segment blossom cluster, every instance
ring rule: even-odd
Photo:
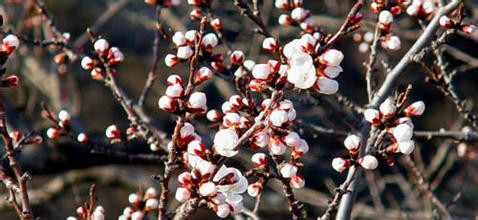
[[[159,203],[157,197],[157,192],[155,188],[150,187],[144,192],[141,191],[137,193],[133,193],[128,196],[128,200],[130,205],[123,209],[123,213],[118,218],[118,220],[142,220],[150,213],[158,209],[158,205]]]
[[[112,76],[116,76],[116,69],[110,68],[124,61],[124,55],[118,47],[111,47],[107,40],[103,39],[99,39],[94,42],[95,58],[88,56],[83,57],[81,61],[81,65],[83,69],[91,71],[91,77],[95,80],[104,80],[107,73]]]
[[[65,219],[67,220],[77,220],[81,219],[85,220],[89,220],[88,215],[89,210],[86,206],[81,206],[77,208],[76,212],[76,216],[70,216]],[[91,214],[90,219],[93,220],[104,220],[105,218],[105,210],[103,206],[99,205],[100,206],[96,206]]]
[[[276,8],[284,10],[290,12],[290,14],[282,14],[278,19],[279,25],[297,25],[303,30],[307,32],[312,32],[317,28],[313,25],[313,21],[312,19],[310,10],[304,9],[303,6],[304,0],[296,0],[292,1],[286,0],[275,0],[274,4]]]
[[[176,191],[175,198],[180,202],[184,202],[189,199],[195,197],[199,197],[207,200],[209,207],[216,213],[218,217],[224,218],[231,214],[239,213],[242,209],[243,205],[243,198],[241,194],[247,190],[248,184],[247,180],[238,169],[222,165],[216,172],[216,166],[196,154],[202,154],[200,149],[196,148],[191,153],[188,146],[188,163],[192,168],[192,172],[184,172],[178,176],[178,182],[182,185]]]
[[[413,152],[415,145],[413,139],[412,141],[414,125],[411,119],[413,117],[422,115],[425,110],[425,105],[423,101],[417,101],[411,104],[402,110],[401,111],[394,98],[389,97],[379,106],[379,110],[373,109],[366,109],[364,112],[364,119],[373,125],[372,126],[384,129],[391,134],[392,143],[390,146],[390,150],[395,153],[409,154]]]
[[[206,94],[202,92],[196,92],[192,93],[189,97],[184,97],[184,90],[183,82],[180,76],[176,75],[170,75],[167,79],[168,86],[165,92],[165,95],[160,98],[158,102],[159,107],[163,110],[167,112],[175,112],[181,109],[185,109],[187,111],[192,113],[203,114],[207,112],[207,101]],[[212,77],[212,71],[206,67],[201,67],[196,73],[195,79],[198,84]],[[187,98],[187,101],[182,99]],[[179,108],[181,104],[182,108]]]
[[[20,43],[20,42],[17,36],[12,34],[10,34],[5,37],[6,38],[0,39],[1,43],[0,48],[0,65],[3,65],[7,60],[12,53],[19,47]],[[18,76],[14,75],[10,75],[5,77],[4,79],[2,75],[0,75],[0,87],[17,87],[20,82],[20,80]]]
[[[54,139],[66,134],[70,131],[71,116],[69,112],[65,110],[61,110],[56,118],[48,112],[44,111],[43,112],[45,118],[49,118],[54,122],[56,123],[55,126],[48,128],[46,132],[47,137],[51,139]]]

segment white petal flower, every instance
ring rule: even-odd
[[[289,163],[286,163],[280,170],[281,175],[285,178],[290,178],[296,175],[298,170],[299,169],[295,166]]]
[[[316,73],[316,69],[313,63],[313,60],[311,56],[305,53],[293,53],[290,58],[290,67],[288,71],[287,80],[293,84],[297,87],[303,89],[307,89],[313,86],[316,81],[317,77]]]
[[[217,171],[213,179],[214,182],[220,182],[221,179],[225,178],[229,178],[227,182],[233,184],[221,184],[217,185],[217,189],[219,192],[226,193],[242,194],[243,193],[247,190],[248,184],[247,180],[238,169],[230,167],[229,168],[224,165]]]
[[[239,139],[237,134],[234,130],[230,129],[222,129],[217,132],[214,139],[214,148],[218,154],[219,154],[226,157],[231,157],[237,154],[239,152],[238,151],[234,149],[235,145],[237,144],[238,140]]]

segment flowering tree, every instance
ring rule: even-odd
[[[62,187],[49,187],[33,190],[30,182],[31,176],[19,158],[31,147],[64,143],[66,149],[87,149],[87,153],[75,157],[83,162],[96,155],[130,162],[161,164],[150,179],[156,181],[150,186],[138,185],[139,189],[127,197],[128,203],[122,213],[105,214],[107,209],[99,205],[96,184],[90,187],[88,197],[67,220],[101,220],[190,219],[201,210],[210,210],[217,218],[261,219],[261,207],[273,200],[266,188],[276,189],[287,200],[287,218],[297,219],[344,220],[359,215],[380,219],[401,217],[404,204],[418,204],[417,198],[424,197],[423,205],[408,206],[410,218],[454,219],[463,212],[452,210],[459,197],[443,200],[436,194],[437,186],[456,161],[447,166],[449,158],[474,158],[474,153],[467,146],[478,139],[474,130],[478,129],[477,119],[457,92],[452,82],[460,69],[448,64],[443,48],[452,48],[449,39],[453,36],[476,37],[475,28],[467,16],[474,5],[467,5],[459,0],[444,1],[422,0],[354,1],[330,32],[323,28],[329,24],[317,22],[316,2],[297,0],[233,1],[189,0],[181,5],[180,0],[146,0],[139,6],[156,12],[152,60],[145,81],[135,98],[122,85],[122,68],[128,57],[122,51],[123,45],[110,40],[100,28],[130,1],[122,0],[113,3],[97,21],[78,37],[62,30],[42,0],[23,1],[0,3],[0,24],[3,28],[0,51],[1,100],[0,105],[0,133],[3,138],[2,165],[0,175],[5,191],[5,203],[23,220],[30,220],[40,217],[32,207],[51,199],[69,185],[62,181]],[[106,139],[86,127],[68,94],[80,93],[65,81],[78,79],[65,76],[86,73],[84,83],[105,85],[122,111],[128,127],[109,121],[105,131]],[[472,126],[457,132],[456,127],[438,131],[415,131],[414,120],[425,113],[425,98],[417,95],[411,83],[401,84],[413,64],[418,64],[427,75],[426,81],[455,104],[464,124]],[[39,102],[33,101],[29,105],[42,109],[40,123],[23,123],[7,98],[18,89],[22,77],[11,73],[17,69],[28,81],[27,86],[44,93]],[[349,86],[338,77],[358,54],[365,54],[362,89],[367,98],[363,101],[353,101],[338,91]],[[419,147],[434,140],[456,140],[458,150],[437,150],[436,156],[425,156],[432,163],[429,167],[423,163]],[[59,73],[43,74],[35,57],[27,53],[29,47],[53,55],[54,68]],[[229,25],[236,22],[228,14],[231,7],[243,26],[250,23],[252,28],[238,31],[249,38],[245,43],[236,42]],[[405,199],[397,199],[385,190],[388,173],[395,173]],[[344,148],[318,150],[317,135],[343,143]],[[222,86],[233,93],[221,101],[213,100],[210,85]],[[345,54],[336,44],[351,38],[359,45],[355,53]],[[404,20],[417,23],[411,38],[397,24]],[[174,10],[187,10],[189,31],[174,15]],[[474,58],[455,49],[447,52],[467,62],[477,62]],[[175,120],[174,126],[166,127],[164,120],[158,123],[157,115],[168,115]],[[327,180],[332,193],[328,197],[318,185]],[[14,20],[22,18],[11,11],[19,10],[21,4],[28,22]],[[328,115],[307,109],[310,105],[319,105],[321,110],[332,112]],[[384,58],[389,54],[403,54],[395,61]],[[135,152],[119,147],[129,145],[143,149]],[[98,111],[106,108],[106,103],[92,103]],[[278,28],[294,33],[283,37]],[[271,16],[271,5],[280,16]],[[162,88],[160,94],[152,92],[155,87]],[[153,108],[147,107],[152,99],[156,100]],[[335,186],[330,177],[342,182]],[[412,195],[415,187],[422,195]],[[406,35],[408,44],[400,42]],[[157,82],[158,77],[166,82]],[[330,120],[339,117],[343,120]]]

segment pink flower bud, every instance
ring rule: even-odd
[[[187,186],[193,182],[191,182],[192,180],[192,175],[188,172],[185,172],[181,173],[178,177],[178,182],[183,186]]]
[[[207,114],[206,116],[209,121],[214,122],[215,122],[221,119],[222,118],[220,112],[219,112],[216,110],[210,110]]]
[[[78,207],[76,210],[76,214],[80,217],[86,217],[87,213],[85,208],[82,206]]]
[[[199,38],[199,34],[198,31],[194,30],[189,30],[191,31],[187,31],[184,36],[185,36],[187,42],[191,47],[191,45],[194,46],[196,42]]]
[[[272,138],[270,139],[269,148],[270,152],[274,155],[282,155],[284,154],[286,150],[286,146],[284,145],[280,139],[276,138]]]
[[[419,116],[423,114],[425,110],[425,105],[423,101],[417,101],[413,103],[406,108],[405,107],[404,113],[408,116]]]
[[[467,25],[463,25],[461,28],[461,31],[465,33],[466,34],[473,34],[475,32],[476,28],[476,26],[469,24],[465,24]]]
[[[167,87],[165,94],[170,97],[174,98],[178,98],[182,96],[183,94],[183,89],[182,85],[178,84],[174,84]]]
[[[107,53],[107,52],[109,48],[109,43],[104,39],[101,39],[97,40],[94,44],[94,48],[96,52],[100,54],[104,54]]]
[[[54,139],[60,136],[60,132],[61,134],[60,130],[59,130],[55,128],[50,128],[47,130],[47,134],[48,138],[53,139]]]
[[[394,116],[396,112],[397,109],[395,101],[392,97],[388,97],[379,107],[380,113],[386,118],[390,118]]]
[[[229,98],[229,103],[230,103],[232,107],[237,109],[243,106],[243,103],[241,97],[238,95],[234,95]]]
[[[113,124],[114,125],[111,125],[107,128],[105,134],[107,135],[105,136],[112,139],[115,138],[120,138],[121,136],[120,131],[117,126]]]
[[[175,55],[171,54],[167,54],[165,58],[165,62],[166,66],[171,67],[172,67],[178,64],[179,62],[179,58]]]
[[[298,133],[294,132],[289,132],[288,134],[283,137],[283,139],[286,145],[290,147],[298,146],[300,143],[301,138],[300,137]]]
[[[215,165],[210,162],[205,160],[201,160],[201,161],[197,163],[195,168],[198,170],[202,177],[206,177],[212,175],[215,169]]]
[[[177,188],[175,196],[175,199],[182,203],[183,202],[184,202],[190,198],[191,196],[191,192],[187,189],[182,187],[178,187],[180,188]]]
[[[412,153],[415,147],[415,142],[412,140],[408,141],[399,142],[397,143],[400,151],[402,153],[408,155]]]
[[[436,8],[435,3],[432,1],[424,1],[422,5],[423,10],[426,15],[430,14],[434,12]]]
[[[196,73],[195,78],[196,83],[198,84],[203,82],[207,80],[212,78],[213,74],[213,73],[209,68],[205,67],[201,67]]]
[[[372,170],[376,169],[378,165],[378,161],[375,156],[370,155],[366,155],[358,160],[358,162],[363,168],[368,170]]]
[[[306,10],[300,7],[299,7],[292,9],[291,15],[292,19],[298,22],[300,22],[304,20],[307,16],[307,14]]]
[[[309,151],[309,146],[307,142],[303,139],[300,139],[299,144],[293,147],[292,150],[292,156],[295,158],[299,158],[303,155]]]
[[[238,126],[240,123],[240,118],[241,118],[239,114],[235,113],[226,113],[224,117],[223,118],[223,126],[227,127],[231,127]]]
[[[440,25],[445,28],[450,28],[453,24],[453,22],[448,16],[444,15],[445,16],[441,16],[439,22]]]
[[[127,206],[129,207],[124,208],[123,212],[123,216],[127,217],[131,217],[132,213],[134,213],[134,211],[131,207]]]
[[[278,48],[278,44],[276,40],[277,39],[275,39],[271,37],[267,37],[269,38],[265,38],[262,44],[262,48],[267,51],[273,51],[277,49]]]
[[[344,146],[348,149],[350,153],[354,155],[357,154],[360,147],[361,142],[361,138],[359,136],[355,135],[349,135],[344,141]]]
[[[158,208],[158,204],[159,204],[158,200],[153,198],[149,198],[151,199],[147,199],[145,204],[145,208],[147,211],[151,211],[156,209]]]
[[[105,218],[105,216],[103,212],[95,212],[97,211],[93,212],[93,214],[92,219],[95,220],[104,220]]]
[[[149,187],[145,192],[145,198],[148,199],[154,198],[157,197],[157,192],[155,188],[151,187]]]
[[[115,47],[111,47],[109,50],[107,58],[111,65],[112,64],[117,64],[123,61],[124,59],[124,55],[120,50],[119,48]]]
[[[229,205],[227,204],[220,204],[222,205],[218,205],[216,209],[216,215],[221,218],[226,218],[231,213],[231,209]]]
[[[85,56],[81,61],[81,65],[84,70],[90,70],[94,68],[94,62],[89,56]]]
[[[7,52],[7,54],[9,54],[13,52],[13,51],[19,47],[20,43],[20,42],[17,36],[16,36],[12,34],[8,34],[3,40],[2,50]]]
[[[183,127],[180,130],[180,138],[186,138],[193,135],[195,130],[192,124],[188,123],[184,123]]]
[[[340,65],[344,57],[343,53],[341,51],[334,49],[329,49],[327,50],[321,54],[319,61],[323,64],[331,66],[336,66]]]
[[[323,94],[328,95],[335,94],[339,89],[339,85],[337,81],[335,80],[330,79],[326,77],[321,77],[323,76],[319,77],[318,77],[316,85],[318,89],[318,92]]]
[[[384,25],[388,25],[392,23],[393,21],[393,15],[390,11],[386,10],[384,10],[380,12],[379,17],[378,19],[380,23]]]
[[[204,13],[202,9],[200,8],[194,8],[190,13],[190,18],[193,20],[200,20],[203,16],[204,18]]]
[[[366,109],[364,112],[364,116],[365,120],[374,125],[380,124],[380,120],[381,120],[380,116],[380,112],[378,110],[374,109]]]
[[[223,25],[220,19],[218,18],[216,18],[210,21],[212,22],[210,22],[211,26],[215,29],[218,30],[222,29]]]
[[[302,7],[303,5],[303,0],[293,0],[293,3],[294,7]]]
[[[271,75],[271,71],[268,65],[266,64],[256,64],[252,70],[252,74],[255,79],[263,80],[267,80]]]
[[[207,99],[205,93],[201,92],[195,92],[191,94],[187,102],[188,107],[194,109],[200,109],[207,108]]]
[[[144,216],[143,212],[139,211],[135,211],[137,212],[132,213],[131,218],[131,220],[143,220]]]
[[[14,87],[18,86],[18,85],[20,81],[19,77],[15,75],[10,75],[5,78],[6,83],[6,87]]]
[[[339,157],[332,159],[332,166],[334,170],[341,173],[350,167],[350,163],[349,161],[344,159],[344,158]]]
[[[194,51],[188,46],[181,46],[183,47],[179,47],[177,52],[177,56],[179,59],[183,59],[184,60],[188,59],[193,55]]]
[[[71,120],[71,115],[65,110],[61,110],[63,111],[60,111],[58,115],[58,119],[61,121],[67,121]]]
[[[86,144],[89,142],[89,137],[84,133],[80,133],[77,137],[77,141],[81,143]]]
[[[203,1],[204,0],[189,0],[187,1],[189,5],[195,6],[199,6]]]
[[[280,110],[274,110],[270,115],[269,119],[271,124],[277,127],[279,127],[283,125],[283,124],[288,122],[288,115],[286,111]]]
[[[206,182],[201,185],[199,189],[199,192],[201,196],[206,196],[204,197],[213,196],[215,193],[216,195],[217,190],[216,185],[212,182]]]
[[[178,75],[172,74],[174,75],[170,75],[167,79],[167,83],[169,86],[177,84],[182,84],[183,81],[182,80],[180,76]]]
[[[233,52],[232,52],[230,56],[230,59],[232,63],[238,65],[242,65],[243,61],[244,63],[245,58],[244,53],[241,51],[237,50]]]
[[[34,144],[41,144],[43,142],[43,138],[39,135],[35,135],[31,137],[31,142]]]
[[[164,111],[169,112],[173,112],[175,111],[177,106],[175,101],[174,99],[170,97],[165,95],[160,98],[158,102],[159,108],[163,110]]]
[[[392,36],[388,38],[385,42],[386,47],[391,50],[399,50],[401,47],[401,42],[399,37],[397,36]]]
[[[91,77],[95,80],[99,80],[97,81],[104,80],[103,74],[104,74],[103,70],[101,68],[97,67],[98,68],[94,68],[91,72]]]
[[[172,40],[176,47],[180,47],[185,45],[187,42],[187,40],[185,36],[182,32],[174,32],[176,33],[172,36]]]
[[[411,16],[417,16],[420,10],[421,6],[422,5],[416,4],[411,4],[406,10],[407,14]]]
[[[213,33],[210,33],[204,36],[203,37],[201,44],[206,50],[207,51],[211,52],[213,48],[215,48],[217,46],[218,42],[217,36]]]
[[[131,193],[128,197],[128,199],[129,203],[136,206],[140,204],[141,202],[141,201],[139,197],[136,193]]]
[[[285,178],[290,178],[296,175],[298,170],[298,168],[292,164],[286,163],[280,170],[281,175]]]
[[[255,153],[251,158],[252,163],[257,167],[262,167],[266,165],[267,163],[267,159],[265,154],[263,153]]]
[[[276,8],[281,9],[287,9],[289,8],[289,4],[288,0],[275,0],[275,4],[274,4]]]
[[[310,34],[304,34],[300,39],[300,43],[303,48],[307,51],[310,51],[315,52],[315,46],[317,42],[317,39]]]
[[[288,25],[292,23],[293,22],[292,18],[289,15],[283,14],[281,16],[280,14],[278,21],[280,25]]]
[[[277,73],[279,72],[281,67],[281,63],[279,61],[275,60],[268,60],[268,62],[267,63],[272,73]]]
[[[255,183],[249,185],[247,189],[248,194],[252,197],[256,197],[260,194],[261,194],[263,188],[263,184],[259,182],[255,182]]]
[[[267,146],[269,143],[269,136],[266,132],[262,131],[258,132],[253,136],[253,145],[260,148]]]
[[[103,206],[97,206],[94,211],[94,212],[103,213],[104,215],[105,211],[105,210]]]
[[[206,151],[205,147],[204,146],[200,141],[196,140],[193,141],[192,141],[188,144],[187,151],[188,153],[199,156],[204,156]]]
[[[399,124],[399,125],[393,128],[392,133],[397,142],[402,142],[411,140],[411,139],[413,135],[413,128],[411,127],[407,124]]]
[[[251,91],[256,92],[262,92],[266,83],[265,81],[256,79],[252,79],[248,86],[248,87]]]
[[[300,176],[301,175],[298,175],[291,177],[290,182],[291,187],[296,189],[300,189],[304,187],[305,183],[305,181],[304,177]]]

